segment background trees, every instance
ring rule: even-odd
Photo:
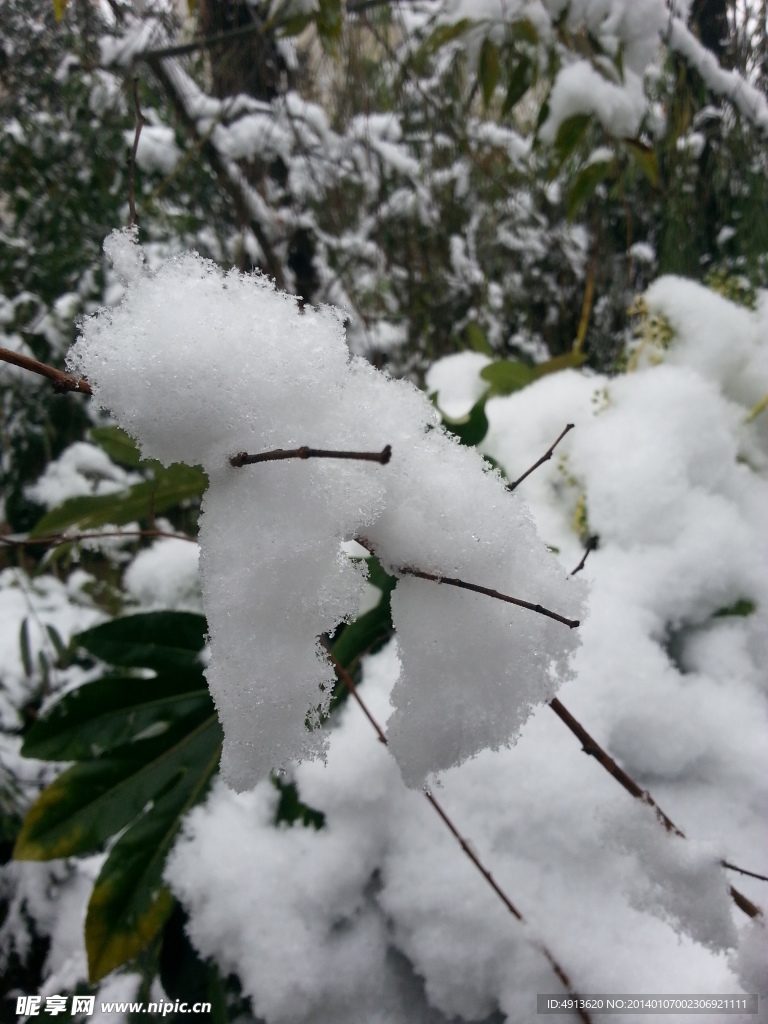
[[[733,353],[759,324],[765,273],[765,11],[761,5],[695,3],[686,24],[659,4],[637,4],[634,16],[592,5],[543,5],[503,13],[415,4],[200,4],[196,10],[78,3],[51,8],[6,0],[0,7],[2,48],[2,345],[58,366],[76,334],[76,318],[119,299],[122,288],[100,248],[109,230],[128,222],[129,164],[139,106],[144,121],[133,171],[140,238],[152,262],[191,247],[225,266],[262,270],[307,302],[345,305],[350,347],[396,375],[408,375],[437,395],[450,428],[515,476],[547,448],[569,417],[609,405],[613,375],[667,357],[705,293],[693,292],[682,310],[663,295],[656,305],[634,301],[660,275],[680,274],[728,298],[724,346]],[[52,395],[45,383],[6,365],[3,370],[3,575],[8,627],[3,656],[3,839],[8,857],[31,801],[51,777],[44,758],[76,762],[75,777],[93,770],[74,699],[59,705],[59,725],[31,727],[52,697],[76,686],[143,668],[168,674],[161,710],[133,702],[110,707],[107,751],[125,752],[127,741],[177,706],[183,759],[199,767],[193,737],[212,712],[190,664],[203,636],[192,543],[165,534],[194,535],[204,476],[194,469],[143,462],[131,442],[74,395]],[[261,985],[206,934],[195,895],[196,873],[179,868],[175,891],[199,912],[194,951],[182,932],[183,912],[169,894],[143,932],[136,924],[163,871],[161,856],[143,895],[130,858],[169,849],[188,801],[205,795],[203,772],[177,787],[111,849],[112,868],[139,917],[89,914],[91,979],[128,963],[108,984],[149,987],[159,975],[169,995],[195,985],[235,1013],[242,984],[250,998]],[[70,859],[42,875],[20,862],[6,868],[4,946],[11,988],[72,990],[87,983],[84,964],[66,959],[101,864]],[[597,526],[589,492],[595,464],[575,450],[532,498],[542,534],[572,569]],[[664,618],[656,639],[675,664],[690,664],[681,653],[717,626],[755,630],[761,606],[756,582],[739,574],[697,611]],[[307,825],[308,832],[276,833],[275,844],[323,843],[324,802],[336,799],[305,767],[300,787],[283,778],[253,798],[257,816]],[[492,986],[455,1005],[392,893],[386,911],[401,930],[396,952],[410,961],[391,991],[409,991],[413,969],[427,980],[427,998],[446,1013],[488,1014],[503,1001]],[[385,597],[334,638],[341,662],[361,676],[360,658],[389,638],[391,579],[375,564],[371,579]],[[763,481],[761,398],[766,389],[757,360],[750,389],[735,390],[725,369],[716,386],[754,415],[736,454]],[[655,792],[658,766],[625,738],[638,726],[638,707],[604,726],[619,753]],[[147,652],[124,613],[143,610],[142,630],[168,636],[168,609],[183,613],[188,642]],[[130,821],[106,822],[84,804],[98,833],[57,853],[95,852]],[[144,743],[145,766],[160,758],[172,735]],[[127,534],[95,542],[59,536],[103,529]],[[705,377],[707,344],[680,359]],[[520,979],[537,972],[516,947]],[[738,849],[750,854],[756,828],[750,823]],[[525,425],[536,442],[502,440]],[[42,761],[19,758],[23,736]],[[276,1003],[257,1012],[278,1020],[287,1010]],[[229,797],[205,811],[217,822]],[[732,76],[725,79],[707,58],[707,49]],[[96,969],[96,948],[113,956]],[[68,638],[92,627],[70,650]],[[464,361],[432,364],[462,352]],[[690,418],[695,400],[679,399]],[[526,820],[518,805],[509,822]]]

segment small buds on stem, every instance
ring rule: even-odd
[[[237,467],[264,462],[284,460],[294,458],[305,460],[311,458],[322,458],[367,461],[374,462],[384,465],[388,464],[391,458],[392,450],[390,445],[386,445],[382,451],[377,453],[373,452],[341,451],[316,449],[305,446],[292,450],[278,449],[264,453],[252,454],[242,451],[231,457],[229,461],[233,467]]]

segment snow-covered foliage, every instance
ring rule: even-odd
[[[647,294],[648,308],[674,325],[674,339],[653,363],[616,379],[566,370],[485,406],[491,427],[482,447],[514,477],[537,458],[568,419],[577,424],[552,461],[527,480],[513,500],[530,504],[540,534],[571,568],[580,556],[576,523],[600,535],[600,545],[583,570],[590,581],[590,604],[574,678],[561,689],[562,700],[672,816],[687,838],[666,834],[652,812],[616,785],[545,706],[536,711],[513,749],[485,753],[442,776],[441,799],[541,935],[545,936],[581,991],[768,991],[768,978],[754,955],[765,929],[739,915],[728,898],[729,880],[718,861],[764,864],[767,797],[765,648],[768,565],[764,524],[768,492],[765,423],[745,423],[755,395],[768,389],[765,306],[753,314],[688,281],[662,278]],[[266,783],[239,797],[220,787],[194,812],[169,864],[168,878],[190,914],[190,935],[198,950],[241,978],[257,1013],[270,1022],[387,1020],[416,1021],[427,1013],[424,998],[448,1019],[479,1020],[499,1009],[508,1021],[530,1021],[537,992],[553,991],[554,980],[526,930],[508,918],[420,799],[408,792],[356,706],[349,706],[332,734],[327,765],[306,762],[293,769],[303,799],[327,815],[323,831],[273,827],[275,791]],[[455,416],[475,402],[482,361],[456,356],[435,364],[427,383]],[[399,641],[366,662],[362,693],[381,721],[389,715],[388,697],[401,669]],[[424,981],[424,995],[412,992],[413,980],[396,969],[402,953]],[[738,885],[766,907],[762,883],[739,878]],[[474,672],[467,667],[466,682],[474,699]],[[252,878],[245,896],[238,879]]]
[[[210,480],[201,519],[202,579],[213,656],[206,673],[226,733],[222,769],[235,788],[244,789],[294,758],[324,750],[318,717],[327,707],[334,670],[318,650],[318,636],[355,616],[365,580],[339,546],[361,534],[391,572],[414,569],[480,584],[577,619],[583,588],[558,573],[524,512],[510,503],[501,479],[480,457],[441,430],[436,410],[411,383],[390,379],[347,351],[338,312],[300,307],[263,278],[228,274],[190,254],[169,262],[153,274],[144,270],[141,248],[125,233],[112,235],[106,245],[127,290],[121,304],[88,320],[69,358],[73,369],[91,379],[97,402],[140,442],[145,457],[202,465]],[[512,740],[533,706],[550,698],[563,678],[577,637],[567,626],[538,614],[408,577],[398,584],[392,610],[405,669],[396,691],[391,744],[407,782],[419,786],[427,776]],[[240,451],[292,450],[306,444],[319,449],[378,452],[390,444],[393,456],[386,466],[355,460],[316,459],[235,468],[228,461]]]

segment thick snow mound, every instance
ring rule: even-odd
[[[138,440],[146,457],[202,465],[210,477],[200,528],[203,599],[211,630],[211,664],[206,673],[226,733],[222,769],[228,781],[240,790],[294,758],[322,753],[326,742],[318,720],[330,694],[334,671],[322,655],[317,638],[355,615],[366,583],[361,571],[341,550],[341,543],[362,534],[391,571],[412,568],[463,579],[578,617],[583,591],[549,556],[529,517],[479,455],[444,432],[428,399],[409,383],[388,378],[348,352],[339,312],[329,308],[300,310],[293,297],[278,292],[267,278],[229,273],[189,252],[150,272],[130,232],[112,234],[105,246],[127,291],[121,303],[88,319],[70,355],[70,365],[92,381],[96,398]],[[403,668],[395,693],[389,740],[406,781],[412,785],[485,749],[510,742],[534,706],[550,698],[567,672],[577,635],[561,623],[491,599],[408,577],[400,582],[392,604]],[[390,464],[338,459],[286,460],[235,468],[228,461],[235,453],[302,447],[377,452],[388,444],[393,448]]]

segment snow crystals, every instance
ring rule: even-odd
[[[300,307],[263,277],[226,273],[194,254],[184,254],[151,272],[143,268],[140,251],[129,233],[114,233],[106,245],[127,292],[120,305],[89,318],[69,357],[72,368],[91,379],[96,397],[139,442],[146,457],[202,465],[210,479],[200,527],[202,587],[211,640],[211,662],[206,674],[226,734],[221,770],[234,788],[247,789],[272,769],[324,751],[327,735],[318,727],[335,678],[317,638],[354,617],[366,586],[363,570],[340,549],[342,543],[361,535],[391,573],[411,568],[481,584],[578,618],[584,588],[565,576],[538,539],[531,519],[474,449],[463,447],[442,429],[432,404],[410,382],[392,380],[348,352],[338,311]],[[534,706],[550,698],[564,677],[578,636],[568,626],[520,608],[421,579],[401,578],[391,604],[402,664],[389,731],[390,745],[410,786],[479,752],[510,743]],[[300,447],[377,452],[389,443],[393,454],[388,466],[361,460],[290,459],[234,469],[228,460],[237,453]]]

